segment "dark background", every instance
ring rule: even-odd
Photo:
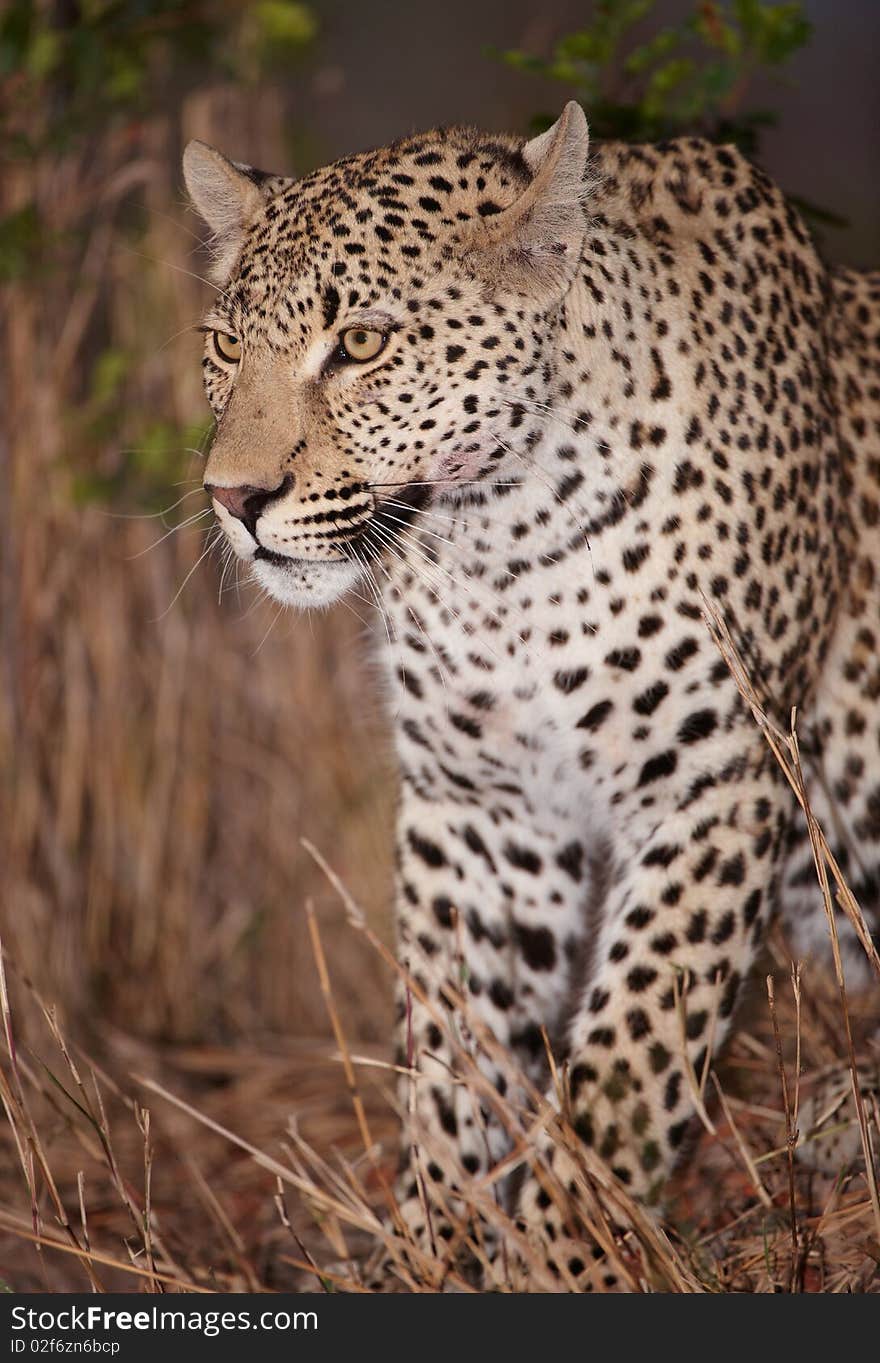
[[[549,52],[554,40],[579,26],[592,7],[583,0],[447,0],[442,4],[380,0],[365,7],[342,0],[324,0],[318,7],[322,28],[313,67],[291,92],[291,108],[317,149],[330,158],[387,141],[420,128],[458,121],[508,130],[524,130],[535,111],[557,112],[567,96],[565,87],[509,69],[485,56],[487,48],[520,48],[537,53]],[[762,162],[787,190],[832,208],[851,221],[848,229],[828,231],[828,250],[837,261],[867,265],[876,262],[880,237],[880,82],[876,68],[880,45],[880,6],[872,0],[807,0],[803,8],[815,27],[812,42],[785,66],[778,82],[761,75],[755,82],[753,102],[777,110],[781,121],[762,138]],[[645,29],[677,20],[692,8],[688,4],[661,2]],[[229,129],[232,146],[238,150],[234,129]]]

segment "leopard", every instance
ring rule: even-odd
[[[554,125],[531,139],[455,126],[436,129],[346,157],[301,178],[260,171],[193,140],[183,154],[187,193],[209,230],[214,298],[205,320],[204,383],[216,426],[203,477],[219,526],[261,590],[285,607],[317,611],[354,594],[375,606],[375,639],[397,769],[394,901],[398,984],[396,1033],[404,1127],[396,1212],[416,1244],[460,1246],[455,1217],[473,1189],[492,1190],[516,1231],[544,1238],[554,1291],[614,1287],[599,1241],[573,1227],[530,1161],[530,1148],[573,1198],[579,1185],[568,1152],[536,1121],[516,1148],[491,1095],[556,1111],[611,1186],[653,1215],[688,1147],[703,1077],[722,1046],[771,919],[780,917],[796,957],[826,953],[830,931],[807,820],[765,732],[798,716],[805,795],[864,914],[862,934],[843,916],[835,927],[849,988],[875,989],[880,892],[880,273],[827,266],[798,212],[766,173],[733,147],[690,136],[647,145],[591,141],[583,108],[571,101]],[[711,621],[730,639],[754,690],[749,700]],[[479,1241],[484,1265],[500,1252],[488,1233]],[[484,1088],[461,1081],[469,1063]]]

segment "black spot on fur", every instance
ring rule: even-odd
[[[613,702],[609,700],[603,700],[590,708],[578,721],[576,727],[593,732],[598,730],[613,708]]]
[[[416,855],[429,866],[436,868],[446,865],[447,859],[445,854],[440,846],[427,838],[423,837],[411,829],[408,833],[408,841],[411,848]]]
[[[322,298],[322,305],[323,319],[325,328],[330,328],[334,323],[338,314],[340,303],[339,293],[335,287],[331,285],[325,288]]]
[[[556,963],[556,951],[553,935],[547,927],[531,928],[518,922],[515,926],[516,939],[526,964],[534,971],[552,970]]]
[[[641,770],[637,784],[639,788],[670,775],[676,770],[678,759],[677,752],[673,749],[669,749],[645,762]]]
[[[707,738],[715,731],[718,722],[716,711],[707,708],[694,712],[685,719],[679,727],[678,736],[680,742],[684,744],[692,744]]]

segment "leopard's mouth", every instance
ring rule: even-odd
[[[258,536],[252,552],[246,556],[253,563],[261,563],[285,570],[293,568],[317,568],[347,566],[362,558],[369,560],[380,555],[399,538],[399,530],[409,526],[430,499],[431,485],[417,483],[412,485],[382,489],[383,497],[375,500],[372,512],[353,523],[336,527],[332,533],[325,532],[326,557],[294,552],[284,553],[261,543]]]
[[[285,567],[294,562],[290,556],[281,554],[258,545],[253,556],[253,561],[260,561],[272,564],[281,567]]]
[[[290,569],[300,567],[330,567],[349,564],[349,560],[342,554],[335,558],[323,559],[311,559],[295,555],[282,554],[258,544],[250,562],[263,562],[284,569]]]
[[[364,569],[344,557],[333,559],[311,560],[285,555],[269,550],[258,550],[251,561],[251,573],[254,581],[272,598],[282,605],[300,609],[325,608],[341,598],[356,583]]]
[[[400,537],[429,500],[433,484],[389,485],[381,488],[382,498],[375,501],[371,513],[355,524],[341,525],[332,536],[328,534],[321,546],[327,556],[315,556],[313,540],[302,544],[303,552],[297,553],[295,540],[291,545],[292,552],[283,552],[262,543],[252,534],[244,536],[237,520],[220,511],[221,522],[238,556],[250,563],[253,580],[271,597],[282,604],[300,609],[324,608],[342,597],[361,578],[371,562],[386,554],[398,556],[408,543]],[[273,534],[271,527],[256,526],[257,533]]]

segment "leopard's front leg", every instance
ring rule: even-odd
[[[707,1062],[728,1030],[739,987],[750,966],[774,890],[783,827],[790,816],[790,802],[763,755],[744,746],[741,753],[682,788],[655,792],[646,818],[638,817],[617,848],[616,878],[606,901],[588,975],[570,1025],[568,1053],[570,1102],[567,1115],[580,1141],[596,1153],[626,1190],[648,1206],[658,1204],[694,1113]],[[568,1154],[564,1142],[547,1135],[539,1160],[551,1177],[532,1176],[523,1189],[520,1212],[532,1238],[565,1284],[586,1286],[595,1272],[606,1275],[605,1287],[615,1284],[583,1229],[583,1166]]]
[[[510,1136],[488,1096],[473,1081],[474,1065],[513,1108],[523,1101],[516,1084],[517,1066],[534,1084],[543,1085],[546,1063],[542,1024],[552,1036],[570,990],[577,937],[583,932],[586,861],[583,847],[563,818],[556,817],[542,828],[542,818],[507,794],[497,800],[427,799],[405,781],[398,824],[397,913],[398,956],[410,979],[398,988],[398,1059],[413,1074],[400,1085],[400,1104],[404,1117],[402,1170],[398,1186],[399,1209],[410,1236],[432,1256],[444,1257],[444,1241],[459,1245],[469,1217],[468,1191],[471,1181],[486,1174],[509,1149]],[[467,1000],[465,1013],[455,1004],[458,997]],[[492,1235],[483,1228],[476,1233],[485,1241]],[[506,1190],[494,1190],[502,1201]]]

